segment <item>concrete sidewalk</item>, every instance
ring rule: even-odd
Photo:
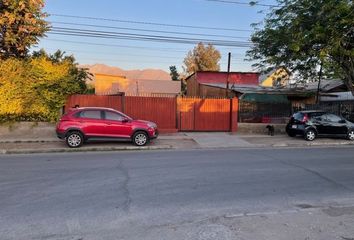
[[[152,141],[146,146],[138,147],[129,142],[116,141],[104,142],[88,142],[79,148],[73,149],[66,146],[65,142],[53,135],[52,137],[47,135],[45,138],[41,138],[37,137],[31,138],[28,135],[23,138],[16,137],[6,138],[0,138],[0,154],[32,153],[68,152],[77,152],[100,151],[110,151],[133,150],[148,150],[171,149],[191,149],[200,148],[198,144],[190,137],[182,133],[176,133],[174,134],[166,134],[159,136],[159,138]]]
[[[294,137],[295,138],[290,137],[285,134],[281,134],[273,136],[257,134],[253,135],[243,134],[217,133],[184,133],[190,137],[202,148],[240,148],[279,147],[297,147],[320,146],[327,146],[350,145],[354,145],[354,141],[350,141],[346,139],[342,138],[322,138],[318,137],[312,142],[304,140],[304,138],[300,136]]]
[[[181,149],[188,149],[237,148],[265,148],[288,147],[300,147],[323,146],[334,146],[349,145],[354,146],[354,142],[345,139],[319,138],[312,142],[305,141],[302,137],[291,138],[286,135],[278,135],[274,136],[262,135],[248,135],[232,134],[225,132],[217,132],[183,133],[163,134],[159,138],[152,141],[148,146],[140,147],[135,146],[128,142],[92,142],[85,144],[80,148],[76,149],[71,149],[66,146],[64,141],[59,140],[55,136],[43,138],[26,138],[22,139],[18,138],[6,139],[0,139],[0,153],[4,154],[27,153],[69,152],[104,151],[137,150]]]

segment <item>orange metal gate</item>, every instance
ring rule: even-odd
[[[162,132],[176,132],[176,98],[166,97],[148,97],[130,96],[126,96],[124,102],[125,100],[125,113],[130,116],[137,119],[142,119],[152,121],[156,123]]]
[[[232,100],[228,99],[213,99],[191,98],[178,98],[178,107],[179,129],[181,131],[230,131],[231,129]]]

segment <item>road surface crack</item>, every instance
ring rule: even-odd
[[[307,168],[303,166],[292,163],[286,162],[287,161],[278,160],[282,163],[286,165],[287,165],[299,168],[305,171],[315,175],[320,178],[333,185],[337,187],[339,187],[348,191],[353,192],[354,192],[354,190],[350,188],[325,176],[314,170]]]
[[[312,174],[329,183],[335,186],[346,190],[352,193],[354,193],[354,190],[344,185],[329,178],[323,175],[316,171],[305,167],[297,164],[288,162],[280,159],[274,158],[274,157],[267,154],[263,154],[268,157],[285,165],[295,167],[303,170]]]
[[[117,167],[117,168],[122,174],[124,178],[123,182],[122,183],[121,189],[125,198],[121,208],[125,211],[129,211],[130,210],[130,206],[132,202],[131,195],[130,197],[130,192],[128,186],[130,180],[130,176],[128,170],[124,165],[123,161],[122,159]]]

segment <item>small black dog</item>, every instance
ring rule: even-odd
[[[274,126],[272,125],[267,125],[266,127],[268,130],[268,135],[273,136],[274,136]]]

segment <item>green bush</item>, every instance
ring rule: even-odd
[[[88,78],[88,74],[85,70],[77,68],[73,56],[66,57],[59,51],[52,55],[48,55],[43,51],[35,53],[32,57],[25,59],[19,59],[11,58],[0,62],[0,122],[13,121],[48,121],[53,122],[58,120],[59,116],[60,110],[65,104],[67,97],[72,94],[81,93],[86,91],[85,79]]]
[[[46,116],[38,114],[27,114],[23,113],[21,114],[12,114],[0,115],[0,123],[9,122],[17,122],[21,121],[28,122],[46,122],[51,120]]]

